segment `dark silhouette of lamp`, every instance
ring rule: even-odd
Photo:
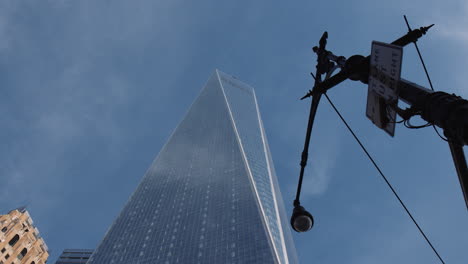
[[[291,225],[293,229],[297,232],[306,232],[310,230],[313,226],[314,222],[312,215],[301,206],[299,205],[298,205],[294,207],[293,213],[291,219]]]

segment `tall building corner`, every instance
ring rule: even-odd
[[[90,258],[88,264],[173,263],[273,263],[290,264],[297,263],[297,257],[277,180],[254,89],[231,75],[215,70],[183,119],[176,128],[144,176],[142,180]]]

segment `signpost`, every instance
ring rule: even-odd
[[[394,108],[398,102],[398,84],[400,79],[402,59],[403,52],[402,47],[381,42],[373,41],[372,46],[370,62],[370,67],[368,87],[368,94],[366,112],[366,116],[378,127],[385,131],[393,138],[395,130],[396,112]]]

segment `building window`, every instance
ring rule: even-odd
[[[32,261],[31,264],[35,264],[35,261]]]
[[[1,230],[2,232],[6,232],[7,231],[7,227],[3,227]]]
[[[23,249],[17,257],[19,260],[23,259],[24,257],[27,253],[27,248],[23,248]]]
[[[8,253],[5,257],[5,259],[8,259],[10,256]]]
[[[7,250],[4,248],[3,248],[1,249],[1,253],[3,253]]]
[[[9,245],[12,246],[14,246],[17,242],[19,239],[19,235],[17,234],[9,241]]]

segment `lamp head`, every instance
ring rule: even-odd
[[[311,214],[307,211],[302,206],[298,205],[294,207],[293,213],[291,219],[291,225],[293,229],[297,232],[305,232],[309,231],[312,227],[314,223],[314,220]]]

